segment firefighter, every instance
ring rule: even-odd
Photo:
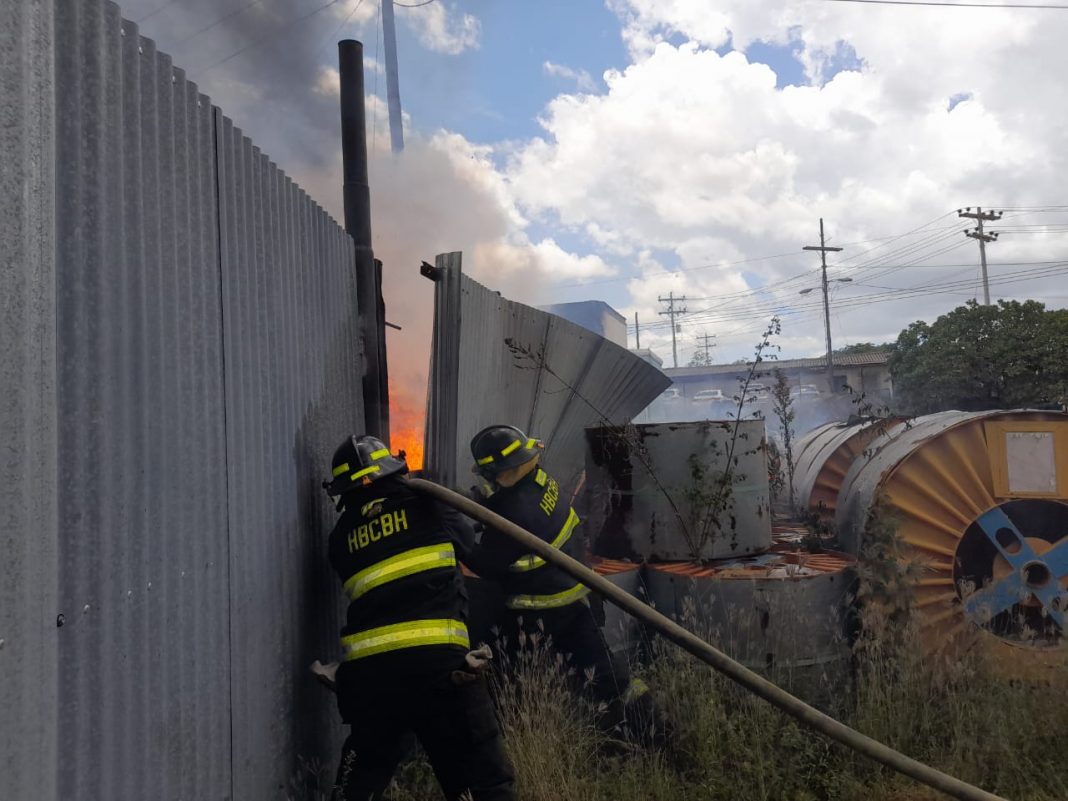
[[[329,558],[350,601],[341,633],[342,659],[335,678],[339,712],[352,730],[343,747],[334,798],[352,801],[376,798],[384,791],[405,751],[406,734],[412,731],[421,743],[447,799],[469,798],[479,801],[514,801],[515,795],[512,769],[505,752],[491,699],[480,671],[488,652],[471,652],[466,625],[467,603],[458,562],[474,543],[471,525],[457,513],[413,492],[406,484],[407,464],[373,436],[351,436],[338,447],[332,459],[332,480],[322,484],[342,516],[329,537]]]
[[[536,556],[524,552],[521,545],[503,534],[487,529],[468,564],[482,577],[498,581],[504,589],[507,610],[506,639],[513,649],[520,641],[544,632],[555,651],[569,658],[575,681],[597,706],[603,705],[601,724],[610,730],[629,722],[627,734],[645,740],[653,727],[653,711],[647,687],[638,679],[631,680],[627,666],[612,656],[588,598],[588,588]],[[575,535],[580,521],[555,479],[539,466],[544,444],[511,425],[493,425],[482,430],[470,441],[475,471],[484,481],[476,495],[483,505],[581,562],[581,537]]]

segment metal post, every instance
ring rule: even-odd
[[[387,90],[387,98],[391,145],[391,149],[394,154],[400,153],[404,149],[401,106],[399,90],[399,76],[393,0],[382,0],[381,6]]]
[[[980,206],[976,208],[976,213],[971,213],[970,207],[965,211],[958,210],[958,217],[974,219],[978,222],[975,232],[964,231],[965,235],[978,240],[980,248],[981,264],[984,299],[984,305],[990,305],[990,298],[987,265],[985,250],[985,243],[997,240],[999,234],[985,234],[983,225],[984,221],[994,221],[1001,218],[1003,212],[983,212]]]
[[[826,252],[838,252],[843,249],[839,247],[829,247],[825,245],[824,225],[823,218],[820,218],[820,246],[805,246],[802,250],[820,251],[822,272],[821,277],[825,322],[826,344],[826,374],[829,392],[833,395],[835,391],[833,375],[833,355],[830,330],[829,305]],[[835,279],[847,281],[852,279]]]
[[[640,333],[638,313],[635,311],[635,322],[636,344],[636,350],[640,350]]]
[[[362,42],[344,39],[339,44],[340,101],[341,109],[343,172],[343,193],[346,231],[353,237],[356,253],[357,306],[363,345],[364,371],[362,383],[366,432],[382,439],[388,444],[389,431],[385,410],[386,399],[382,395],[384,351],[380,313],[381,295],[371,243],[370,196],[368,178]]]

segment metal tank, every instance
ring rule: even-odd
[[[586,478],[587,534],[592,552],[605,558],[639,560],[703,560],[735,557],[765,550],[772,545],[769,483],[764,422],[760,420],[655,424],[587,429]],[[728,464],[733,464],[729,496],[723,504],[716,499]]]
[[[893,419],[827,423],[814,429],[799,439],[795,447],[794,498],[797,509],[810,513],[827,522],[834,522],[842,482],[856,458],[870,448],[879,446],[880,442],[893,436],[902,425],[901,420]]]
[[[942,648],[954,643],[978,646],[1006,665],[1042,670],[1063,670],[1065,617],[1068,612],[1068,414],[1023,410],[970,413],[951,411],[918,418],[899,428],[896,435],[855,461],[843,482],[836,517],[839,540],[847,551],[860,552],[875,511],[884,509],[904,546],[903,560],[914,566],[915,606],[925,641]]]
[[[691,562],[648,564],[646,581],[652,605],[709,638],[714,645],[751,668],[774,671],[824,666],[845,660],[849,654],[849,612],[855,579],[854,558],[834,551],[813,554],[778,550],[710,565]]]

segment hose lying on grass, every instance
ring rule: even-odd
[[[852,749],[900,773],[962,801],[1007,801],[915,760],[851,728],[798,699],[726,655],[651,607],[614,585],[603,577],[529,532],[468,498],[427,480],[412,478],[408,482],[413,490],[423,493],[520,542],[525,549],[557,567],[642,622],[654,628],[674,643],[757,695],[814,729]]]

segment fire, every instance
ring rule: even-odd
[[[390,443],[393,451],[405,450],[408,467],[413,470],[422,469],[424,456],[423,448],[425,423],[424,414],[424,401],[407,387],[396,384],[391,379],[389,388],[390,398]]]

